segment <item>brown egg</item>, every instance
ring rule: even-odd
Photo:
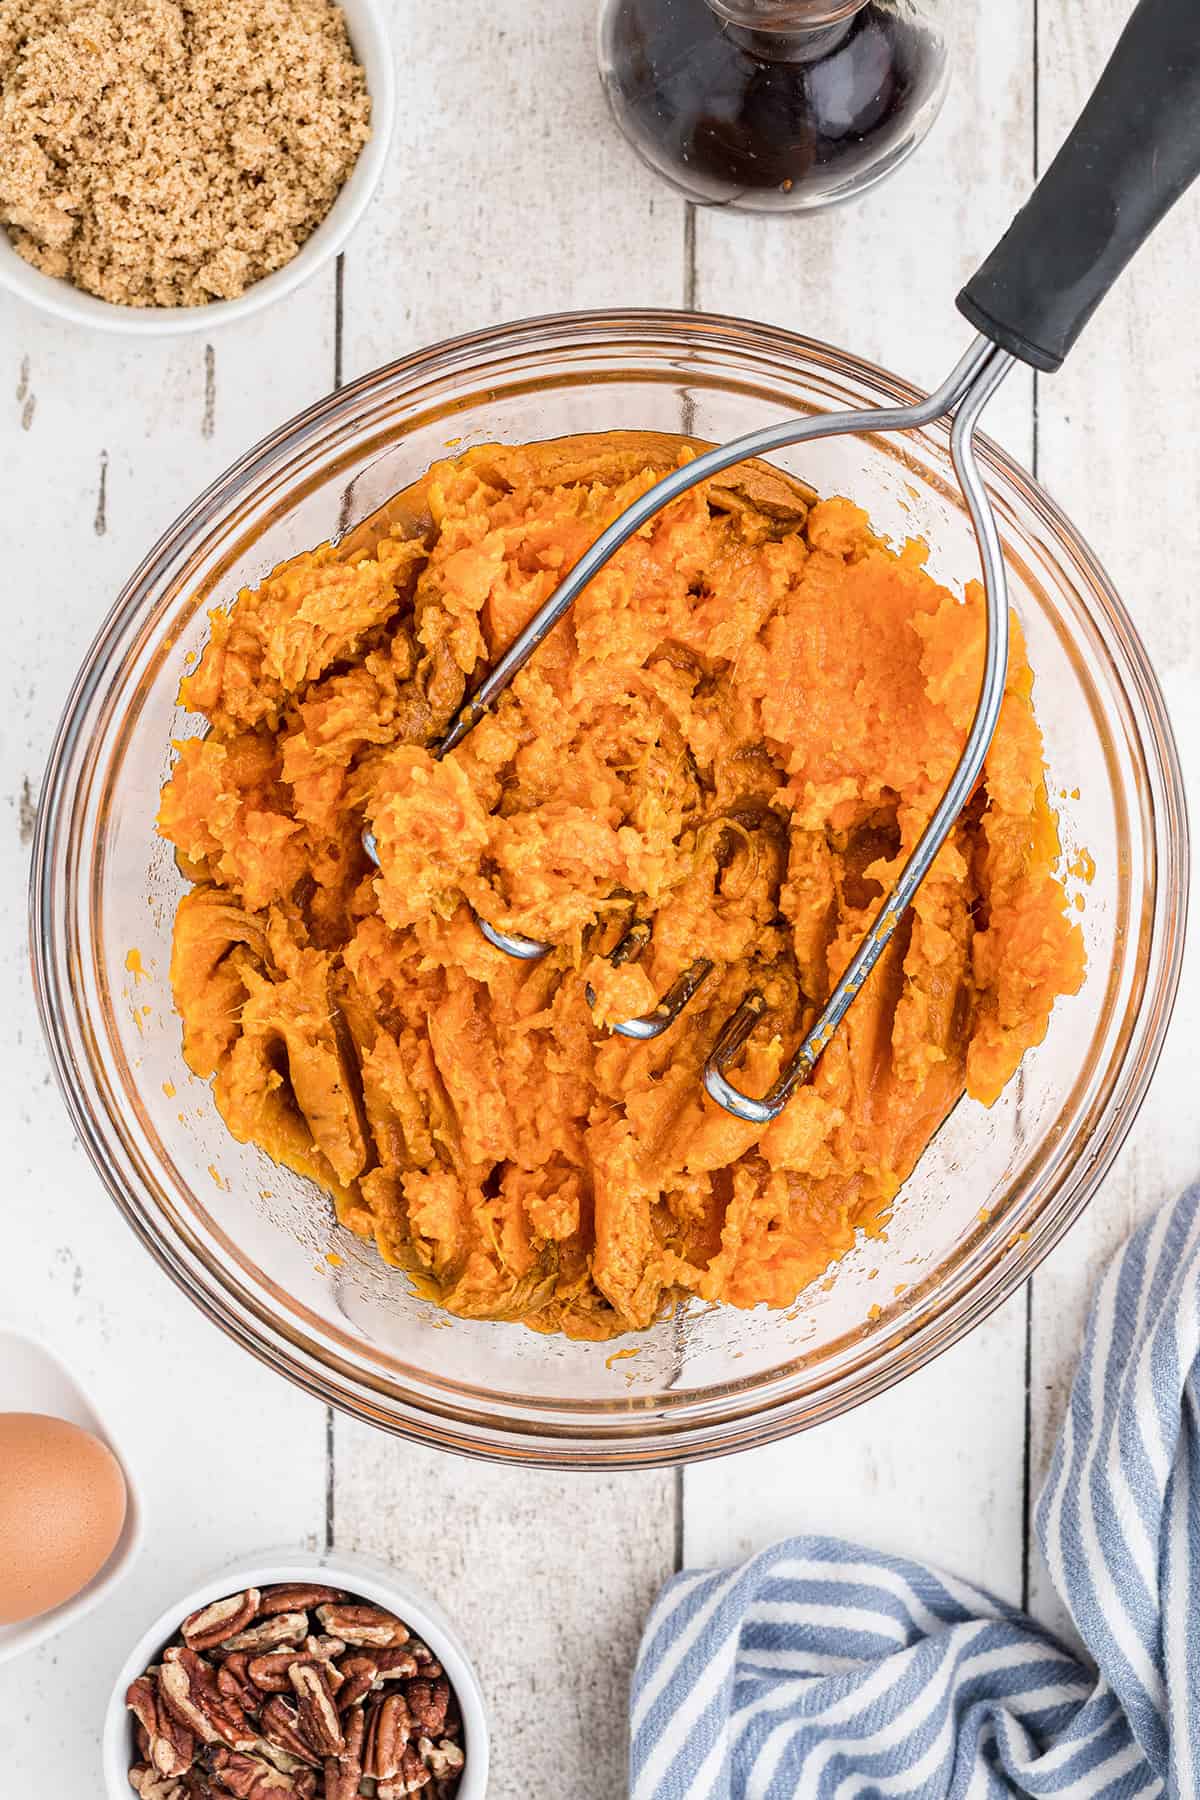
[[[113,1453],[92,1434],[63,1419],[32,1413],[0,1413],[0,1625],[26,1620],[53,1608],[77,1594],[105,1564],[121,1535],[127,1500],[124,1475]]]

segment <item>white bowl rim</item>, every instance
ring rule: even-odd
[[[441,1607],[414,1577],[394,1570],[379,1558],[361,1553],[343,1553],[334,1548],[327,1551],[268,1550],[235,1561],[212,1574],[161,1612],[138,1638],[117,1675],[104,1720],[101,1749],[107,1800],[130,1800],[128,1773],[133,1760],[132,1723],[124,1698],[130,1683],[143,1673],[189,1613],[211,1601],[250,1586],[321,1579],[324,1585],[338,1586],[393,1611],[429,1645],[444,1668],[462,1711],[467,1762],[455,1800],[484,1800],[488,1786],[489,1732],[482,1688],[467,1651]]]
[[[77,288],[63,277],[49,276],[26,262],[9,242],[5,228],[0,224],[0,285],[40,312],[73,324],[116,335],[162,337],[214,330],[258,312],[295,291],[337,255],[360,220],[379,186],[386,164],[396,117],[396,86],[392,43],[381,0],[336,0],[344,15],[355,56],[364,72],[371,101],[371,135],[329,212],[287,264],[254,283],[236,298],[187,307],[124,307]]]

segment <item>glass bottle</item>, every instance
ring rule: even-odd
[[[934,0],[719,0],[605,0],[599,25],[600,72],[618,125],[644,160],[695,203],[774,213],[802,212],[853,198],[894,170],[923,139],[937,115],[947,86],[948,56]]]

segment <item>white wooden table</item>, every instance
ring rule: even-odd
[[[447,334],[542,310],[641,303],[747,313],[847,345],[925,384],[941,376],[966,334],[952,298],[1060,140],[1115,37],[1129,0],[956,0],[954,92],[932,138],[903,173],[858,207],[795,223],[689,211],[639,165],[609,125],[593,66],[594,0],[522,0],[520,5],[392,0],[402,99],[389,181],[339,267],[263,318],[204,336],[144,345],[70,330],[0,298],[1,792],[0,1040],[6,1199],[0,1317],[41,1330],[110,1407],[145,1480],[152,1528],[137,1571],[87,1625],[0,1672],[0,1795],[99,1796],[97,1730],[114,1669],[134,1630],[172,1592],[237,1551],[278,1541],[366,1546],[420,1571],[458,1618],[476,1653],[494,1717],[494,1800],[612,1800],[624,1792],[626,1686],[642,1620],[658,1584],[678,1564],[728,1560],[793,1529],[833,1529],[936,1559],[1055,1620],[1056,1603],[1029,1536],[1030,1509],[1064,1401],[1094,1274],[1133,1220],[1177,1189],[1200,1164],[1194,1045],[1200,1018],[1200,944],[1195,946],[1167,1052],[1140,1122],[1093,1208],[1025,1291],[936,1364],[867,1408],[791,1443],[686,1471],[605,1476],[525,1473],[425,1453],[334,1417],[234,1348],[181,1298],[124,1227],[71,1135],[39,1036],[27,967],[24,882],[39,777],[67,682],[123,578],[184,503],[255,439],[339,381]],[[1200,642],[1193,595],[1200,569],[1200,356],[1193,327],[1200,207],[1193,197],[1167,223],[1056,380],[1012,379],[989,427],[1034,468],[1105,559],[1148,643],[1171,704],[1187,769],[1200,769]]]

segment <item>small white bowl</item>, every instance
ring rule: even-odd
[[[288,295],[337,255],[364,212],[382,176],[395,119],[395,80],[392,47],[381,0],[340,0],[354,54],[363,69],[371,102],[371,135],[328,214],[288,264],[253,284],[238,298],[190,307],[128,307],[109,302],[32,267],[17,252],[0,225],[0,284],[45,313],[98,330],[144,336],[164,336],[213,329],[256,312]]]
[[[134,1723],[124,1704],[128,1686],[153,1662],[187,1616],[206,1603],[246,1588],[298,1581],[338,1587],[392,1611],[428,1644],[442,1665],[460,1706],[464,1729],[465,1767],[455,1800],[484,1800],[488,1784],[489,1736],[482,1690],[465,1648],[437,1603],[408,1574],[400,1574],[373,1557],[330,1552],[314,1554],[279,1549],[235,1563],[174,1601],[143,1633],[118,1674],[106,1714],[102,1740],[103,1773],[108,1800],[131,1800],[128,1771],[136,1759]]]
[[[103,1567],[77,1595],[33,1619],[12,1624],[0,1624],[0,1663],[26,1652],[90,1612],[123,1579],[139,1549],[142,1535],[142,1507],[135,1479],[93,1401],[57,1357],[40,1341],[14,1328],[0,1327],[0,1412],[34,1412],[61,1418],[84,1428],[107,1445],[121,1464],[127,1489],[126,1515],[119,1540]]]

